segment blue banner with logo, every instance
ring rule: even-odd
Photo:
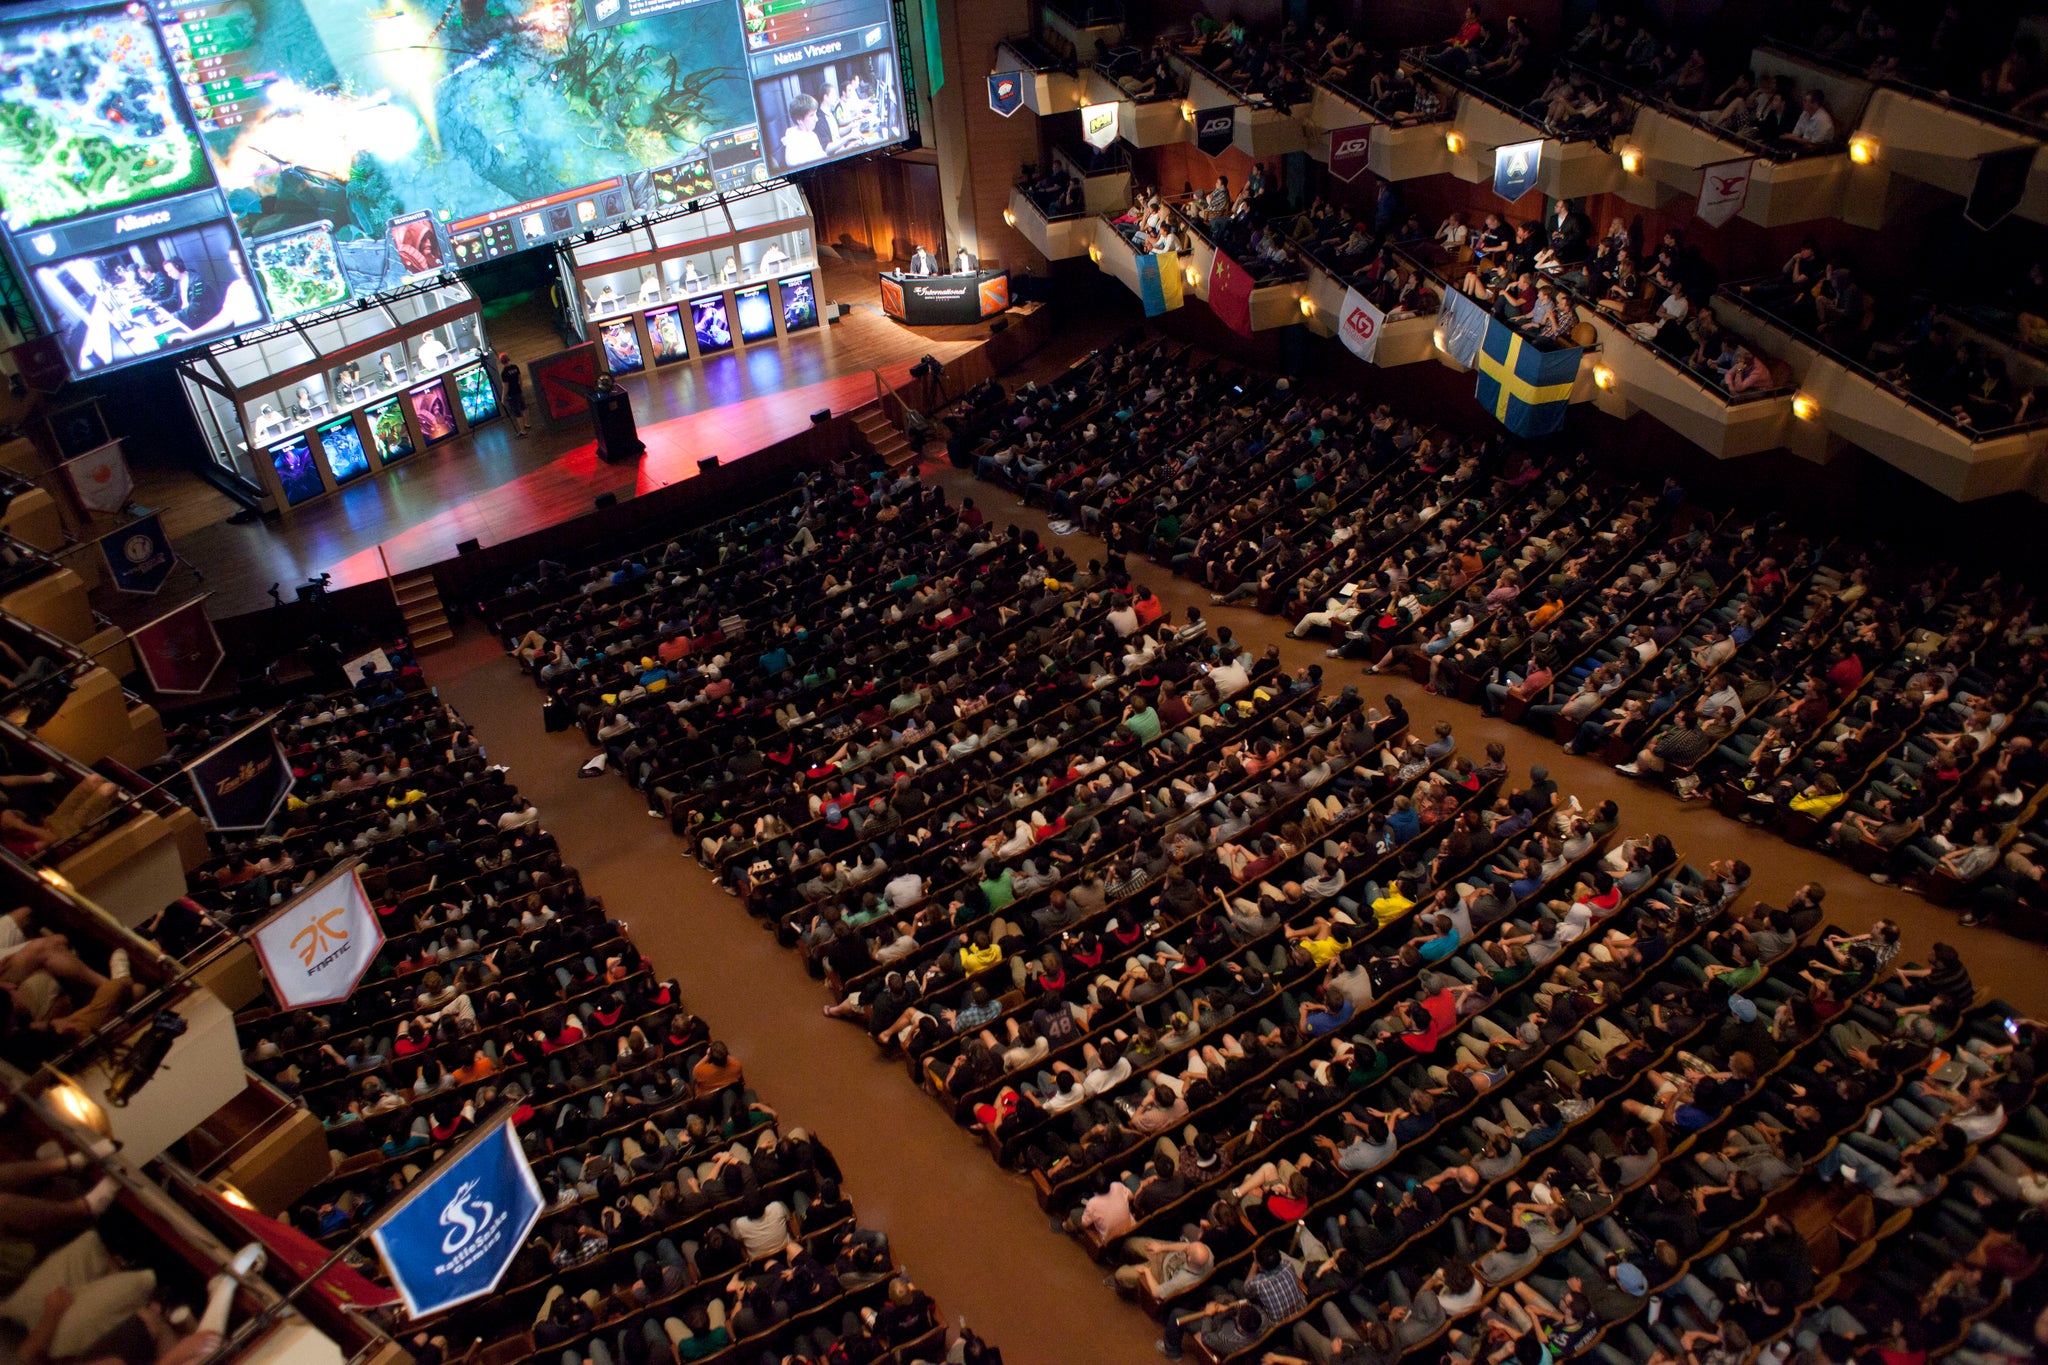
[[[1562,428],[1580,366],[1583,348],[1570,347],[1549,351],[1541,350],[1507,325],[1493,319],[1489,324],[1478,359],[1475,395],[1481,404],[1512,432],[1527,439],[1549,434]]]
[[[1491,319],[1484,307],[1460,290],[1446,289],[1438,321],[1438,344],[1445,354],[1459,365],[1469,368],[1473,366]]]
[[[166,582],[175,564],[175,556],[158,515],[151,514],[101,538],[99,543],[113,585],[120,591],[141,595],[155,595]]]
[[[1494,187],[1496,194],[1508,201],[1518,200],[1537,187],[1543,144],[1540,139],[1497,147],[1495,154]]]
[[[1024,104],[1023,76],[1021,72],[992,73],[988,78],[990,109],[1006,118],[1015,114]]]
[[[543,1212],[543,1197],[508,1117],[485,1130],[410,1190],[403,1202],[381,1218],[370,1234],[411,1317],[420,1318],[494,1292]]]

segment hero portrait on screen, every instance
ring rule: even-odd
[[[901,141],[906,127],[890,0],[130,0],[126,3],[34,0],[0,9],[0,225],[39,309],[78,370],[104,368],[163,354],[687,201]],[[172,290],[142,275],[179,275],[173,255],[191,268]]]

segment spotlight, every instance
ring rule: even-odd
[[[187,1021],[173,1010],[167,1008],[158,1011],[151,1021],[147,1032],[140,1041],[118,1052],[112,1060],[112,1075],[106,1091],[107,1103],[115,1107],[124,1107],[153,1079],[174,1043],[188,1028]]]

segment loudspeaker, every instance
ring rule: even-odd
[[[1008,322],[1006,318],[998,318],[990,324],[989,332],[990,336],[998,335],[1007,330]]]
[[[829,407],[811,413],[811,422],[816,425],[823,425],[831,419],[832,413]]]
[[[465,555],[478,552],[480,548],[480,540],[475,538],[458,542],[456,547],[458,555]]]
[[[699,472],[720,467],[723,458],[716,455],[702,457],[698,462]]]
[[[595,496],[594,503],[594,510],[604,510],[616,506],[618,501],[616,493],[608,491]]]

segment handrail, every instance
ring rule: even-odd
[[[1897,76],[1872,74],[1788,40],[1767,33],[1759,46],[1870,84],[1904,94],[1919,101],[1943,108],[2036,140],[2048,140],[2048,119],[2029,119]]]
[[[1183,210],[1179,201],[1162,199],[1164,206],[1192,232],[1215,251],[1230,255],[1225,248],[1219,247],[1215,239],[1200,222],[1199,218]],[[1254,278],[1254,289],[1284,283],[1293,282],[1306,278],[1307,272],[1305,268],[1277,272],[1263,278]],[[1274,226],[1293,221],[1299,214],[1268,220],[1267,226]],[[1232,254],[1231,259],[1242,268],[1245,263]]]
[[[1148,94],[1140,96],[1125,90],[1118,75],[1103,62],[1097,62],[1090,67],[1092,71],[1117,88],[1120,100],[1142,105],[1159,103],[1171,100],[1178,101],[1185,97],[1185,89],[1172,90],[1156,89]]]
[[[1417,114],[1412,111],[1390,111],[1383,109],[1365,93],[1351,90],[1309,70],[1304,62],[1295,61],[1295,65],[1302,78],[1313,87],[1325,91],[1333,98],[1364,111],[1371,121],[1398,128],[1420,127],[1427,124],[1448,121],[1454,117],[1454,110],[1449,102],[1444,102],[1437,110],[1427,114]]]
[[[1718,294],[1777,329],[1793,336],[1798,342],[1948,428],[1972,444],[2048,429],[2048,414],[2024,422],[1993,428],[1961,425],[1952,413],[1883,377],[1881,373],[1841,351],[1745,292],[1761,284],[1777,280],[1775,275],[1723,285]]]
[[[1454,87],[1460,94],[1477,99],[1518,122],[1541,131],[1545,138],[1562,143],[1599,140],[1608,134],[1590,129],[1565,131],[1555,130],[1544,120],[1532,116],[1525,106],[1516,104],[1466,76],[1439,65],[1430,55],[1431,47],[1418,45],[1399,52],[1400,61]]]

